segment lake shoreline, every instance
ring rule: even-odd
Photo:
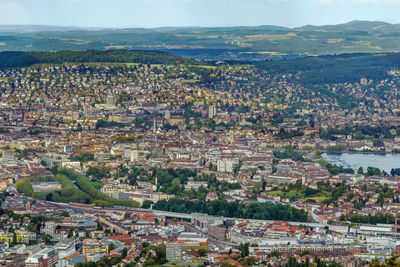
[[[325,150],[318,150],[322,153],[329,154],[370,154],[385,155],[389,154],[400,155],[400,152],[396,152],[380,151],[372,151],[374,152],[366,151],[344,151],[340,152]]]
[[[383,170],[389,173],[392,169],[400,168],[400,153],[384,153],[362,152],[325,152],[321,154],[321,158],[329,162],[329,163],[348,168],[359,169],[357,168],[361,167],[365,169],[369,167],[373,167],[378,168],[383,171]]]

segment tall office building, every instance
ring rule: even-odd
[[[216,105],[211,105],[209,106],[208,115],[210,119],[211,119],[215,117],[216,115]]]
[[[182,260],[183,257],[182,252],[183,248],[181,243],[175,242],[170,242],[166,243],[166,257],[168,261],[168,262],[172,262]]]
[[[115,104],[115,100],[114,96],[107,96],[106,100],[106,104],[109,106],[114,106]]]
[[[44,233],[50,235],[50,236],[54,237],[56,228],[55,222],[53,221],[49,221],[45,223]]]
[[[234,164],[233,160],[227,159],[219,159],[217,162],[217,171],[220,172],[233,172]]]

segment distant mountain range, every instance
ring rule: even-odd
[[[302,27],[294,28],[294,30],[307,31],[327,31],[334,32],[347,31],[345,32],[354,31],[379,32],[400,32],[400,24],[391,24],[386,22],[376,21],[361,21],[357,20],[353,21],[347,23],[334,25],[327,25],[321,26],[307,25]]]
[[[0,25],[0,33],[11,32],[18,33],[49,32],[58,31],[56,32],[75,31],[114,30],[137,30],[143,32],[149,32],[153,31],[160,32],[165,32],[199,29],[208,29],[212,28],[216,30],[239,29],[258,29],[272,31],[331,31],[335,32],[346,31],[400,31],[400,24],[395,24],[379,21],[364,21],[356,20],[347,23],[332,25],[321,25],[323,26],[308,25],[292,28],[272,25],[250,26],[219,27],[199,27],[195,26],[181,27],[169,27],[147,28],[125,28],[95,27],[80,27],[64,26],[42,25]]]
[[[393,24],[376,21],[352,21],[345,24],[317,26],[310,25],[294,28],[267,25],[259,26],[219,27],[164,27],[147,29],[143,28],[88,28],[34,25],[0,25],[0,51],[43,51],[129,49],[166,51],[178,55],[205,60],[267,60],[306,55],[317,55],[351,53],[359,52],[364,53],[396,52],[400,50],[400,24]]]

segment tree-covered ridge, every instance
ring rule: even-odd
[[[108,50],[104,51],[98,50],[89,50],[87,51],[68,51],[46,52],[0,52],[0,68],[20,67],[24,67],[36,64],[55,64],[72,63],[95,62],[129,63],[154,64],[167,64],[171,65],[178,64],[197,64],[197,62],[193,60],[177,56],[164,52],[129,50]]]
[[[345,24],[325,26],[308,26],[297,28],[288,28],[271,25],[243,27],[194,27],[155,29],[111,29],[97,30],[65,29],[61,31],[56,30],[52,27],[41,27],[40,32],[22,32],[14,26],[0,26],[0,51],[49,51],[97,49],[101,50],[113,48],[147,49],[168,51],[175,54],[198,58],[215,60],[224,59],[242,59],[257,60],[306,54],[313,55],[365,52],[397,51],[400,38],[399,27],[395,25],[378,22],[359,21]]]
[[[400,53],[372,54],[357,53],[355,54],[348,54],[324,56],[299,58],[298,59],[279,61],[268,61],[257,63],[256,66],[260,68],[265,69],[272,73],[279,73],[283,74],[290,73],[294,74],[298,73],[302,73],[299,79],[303,84],[329,84],[347,82],[359,82],[361,78],[365,78],[375,80],[381,80],[388,76],[387,72],[394,68],[400,68]]]

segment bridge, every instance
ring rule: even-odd
[[[165,211],[156,210],[152,210],[154,215],[159,216],[171,218],[183,219],[190,220],[192,219],[192,214],[180,213]]]
[[[169,218],[173,218],[190,220],[194,218],[195,217],[199,217],[203,214],[195,213],[190,214],[164,211],[156,210],[152,210],[155,216],[161,216]],[[247,220],[247,221],[255,223],[267,223],[271,224],[277,220],[264,220],[252,219],[238,218],[224,217],[212,216],[205,214],[204,213],[204,217],[206,217],[212,220],[222,219],[224,221],[230,220],[241,221]],[[311,227],[318,227],[322,228],[329,225],[325,224],[308,222],[295,222],[289,221],[288,223],[291,225],[305,225]]]

